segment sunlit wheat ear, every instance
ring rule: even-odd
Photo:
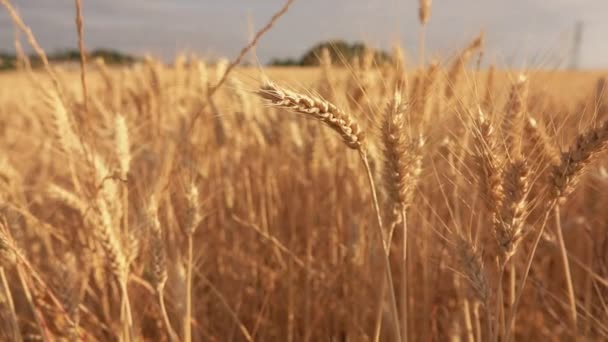
[[[419,84],[420,88],[417,92],[416,98],[414,104],[414,110],[426,119],[427,110],[437,77],[439,73],[439,67],[440,65],[438,61],[432,61],[429,66],[427,72],[423,75],[421,75],[422,78]]]
[[[401,96],[397,91],[388,106],[382,126],[382,138],[384,153],[385,164],[384,168],[385,174],[385,178],[388,190],[393,200],[399,207],[404,208],[410,205],[412,194],[420,175],[422,167],[422,149],[424,145],[424,139],[420,137],[409,139],[406,134],[405,120],[404,115],[407,110],[407,106],[401,102]]]
[[[116,229],[113,225],[113,220],[106,204],[104,200],[98,197],[97,202],[97,207],[100,217],[100,223],[95,228],[95,232],[98,241],[102,247],[105,253],[113,274],[122,285],[126,283],[128,272],[128,268],[127,259],[123,251]]]
[[[484,42],[484,34],[482,33],[471,41],[465,49],[463,49],[453,62],[448,71],[447,78],[447,83],[444,90],[444,94],[447,99],[451,99],[455,94],[455,88],[457,87],[460,76],[465,72],[465,67],[470,60],[474,52],[483,48]]]
[[[103,157],[97,154],[93,155],[93,160],[95,176],[95,185],[100,188],[102,199],[105,203],[107,208],[116,215],[120,210],[121,204],[118,200],[118,185],[109,166]]]
[[[484,111],[491,113],[490,111],[493,109],[494,99],[494,93],[495,95],[494,89],[495,75],[496,71],[494,65],[491,65],[488,70],[486,81],[485,90],[485,94],[482,107]]]
[[[202,93],[204,98],[206,98],[206,95],[208,90],[209,82],[208,69],[206,63],[202,60],[196,60],[194,67],[196,75],[196,79],[198,80],[198,84]]]
[[[125,253],[127,260],[128,265],[132,265],[138,257],[142,248],[142,244],[141,241],[143,236],[145,236],[145,226],[141,224],[137,224],[129,227],[125,241]]]
[[[152,277],[153,284],[156,289],[162,290],[167,280],[166,255],[161,225],[158,216],[158,204],[155,198],[152,197],[149,202],[147,209],[148,220],[151,236]]]
[[[523,235],[523,227],[526,215],[529,208],[527,200],[529,187],[529,172],[528,167],[523,159],[517,159],[508,162],[503,173],[502,187],[503,197],[500,205],[500,209],[494,216],[494,220],[495,236],[497,240],[503,260],[507,260],[514,254]]]
[[[217,60],[215,67],[215,80],[216,84],[219,80],[221,80],[225,73],[229,64],[228,60],[224,58]]]
[[[61,149],[65,152],[70,153],[74,153],[79,151],[79,139],[73,127],[72,121],[58,93],[54,90],[50,89],[45,94],[44,98],[48,108],[51,112],[56,136],[60,144]]]
[[[268,101],[272,105],[279,108],[284,108],[294,112],[304,114],[319,120],[327,125],[339,134],[346,145],[351,148],[357,150],[363,149],[364,139],[364,134],[357,122],[349,115],[334,105],[319,97],[309,96],[291,91],[280,87],[272,82],[266,82],[257,93],[260,96]]]
[[[228,81],[229,86],[233,89],[235,97],[234,105],[235,109],[235,113],[238,118],[238,125],[241,126],[247,121],[247,117],[253,116],[253,107],[251,101],[250,102],[251,97],[250,93],[245,90],[245,86],[239,78],[235,77],[231,77]]]
[[[17,256],[18,252],[15,241],[8,232],[8,228],[0,221],[0,266],[5,267],[12,265],[17,262],[18,258]]]
[[[551,194],[553,198],[564,199],[572,192],[589,164],[602,152],[608,148],[608,120],[602,123],[602,125],[596,128],[591,128],[584,132],[578,135],[574,143],[569,147],[568,151],[562,153],[560,164],[553,167],[550,178],[552,187]]]
[[[15,168],[9,159],[6,155],[0,155],[0,184],[4,183],[9,184],[22,178],[22,176],[19,171]]]
[[[454,252],[461,271],[467,279],[471,287],[476,298],[484,305],[488,303],[490,292],[489,283],[484,268],[482,257],[478,249],[466,238],[458,234],[455,238]]]
[[[73,209],[77,210],[80,214],[84,216],[87,210],[87,204],[77,195],[71,191],[64,188],[58,185],[54,184],[50,184],[47,188],[47,195],[52,198],[56,200],[60,201]]]
[[[404,51],[400,45],[396,44],[393,48],[392,53],[392,64],[394,69],[393,72],[393,85],[394,89],[399,89],[407,93],[408,81],[407,83],[406,64],[406,60]]]
[[[186,195],[187,199],[186,225],[186,233],[190,235],[193,234],[201,221],[202,218],[200,212],[199,194],[198,187],[192,183],[189,187]]]
[[[518,157],[521,153],[522,136],[524,128],[526,115],[526,107],[528,88],[528,81],[526,75],[520,75],[517,81],[512,86],[508,101],[505,107],[502,128],[502,132],[504,139],[505,148],[508,155],[512,157]]]
[[[393,45],[392,50],[392,54],[391,58],[393,66],[395,67],[396,71],[404,71],[404,70],[406,66],[406,60],[405,53],[402,47],[398,43]]]
[[[419,20],[422,26],[427,24],[430,17],[431,11],[431,5],[432,1],[430,0],[420,0],[419,3]]]
[[[525,124],[524,129],[525,136],[530,142],[533,153],[538,153],[541,155],[537,158],[540,164],[547,162],[551,165],[559,165],[561,157],[559,150],[555,144],[554,139],[550,137],[543,125],[539,123],[532,117],[528,117]]]
[[[58,286],[58,296],[68,316],[70,321],[68,326],[68,330],[66,335],[70,336],[70,340],[76,340],[78,335],[79,307],[81,299],[80,296],[80,287],[81,277],[77,270],[78,270],[78,265],[76,257],[73,253],[67,253],[59,261],[56,267],[57,277],[56,282]]]
[[[502,174],[501,169],[502,157],[497,153],[495,132],[493,127],[480,110],[479,115],[474,121],[472,129],[473,133],[473,150],[478,181],[481,193],[487,208],[492,213],[496,212],[500,205],[503,198],[503,193],[501,181]]]
[[[125,117],[119,114],[115,118],[115,136],[116,152],[117,152],[120,170],[120,176],[122,180],[126,180],[129,171],[131,159],[130,145],[129,134],[127,123]]]

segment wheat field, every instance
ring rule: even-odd
[[[24,57],[18,70],[0,75],[0,340],[15,341],[591,341],[608,339],[608,212],[608,157],[608,97],[602,72],[519,70],[480,66],[484,50],[484,36],[474,37],[456,54],[421,65],[406,63],[398,47],[389,61],[379,61],[370,53],[343,65],[324,50],[317,68],[233,68],[230,60],[209,60],[181,54],[170,65],[151,57],[129,66],[111,67],[99,59],[85,62],[86,69],[49,64],[33,70]],[[429,20],[422,1],[421,26]]]

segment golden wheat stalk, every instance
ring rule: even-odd
[[[366,171],[368,182],[372,196],[372,203],[376,215],[378,236],[382,247],[385,273],[389,288],[390,301],[393,320],[396,326],[395,331],[395,340],[402,341],[399,324],[399,318],[389,257],[390,252],[387,237],[385,236],[375,183],[364,143],[364,133],[352,117],[331,103],[319,97],[305,95],[284,89],[267,80],[258,92],[259,96],[269,101],[271,105],[307,115],[320,121],[328,126],[338,133],[347,147],[357,150]]]
[[[88,110],[88,95],[86,77],[86,64],[87,66],[86,54],[84,44],[84,22],[82,12],[82,0],[75,0],[76,10],[76,25],[78,36],[78,42],[80,59],[81,77],[81,83],[83,99],[83,103],[86,113]]]
[[[408,333],[407,314],[407,241],[407,215],[406,210],[411,203],[411,199],[422,169],[422,148],[424,144],[424,138],[413,139],[409,141],[406,135],[405,118],[405,113],[407,106],[403,104],[399,90],[397,90],[388,105],[382,127],[382,136],[385,164],[384,169],[387,188],[397,210],[400,214],[403,227],[403,232],[402,283],[402,305],[401,322],[403,338],[407,340]],[[388,243],[390,247],[395,224],[389,231]]]

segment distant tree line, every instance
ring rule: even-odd
[[[340,65],[347,63],[351,63],[355,58],[362,58],[365,54],[373,53],[375,62],[382,62],[387,60],[391,57],[387,52],[367,47],[363,42],[355,42],[351,43],[341,40],[334,40],[319,43],[311,48],[299,58],[277,58],[273,59],[268,63],[272,66],[312,66],[319,65],[319,60],[324,50],[328,52],[333,64]],[[111,49],[97,49],[87,52],[87,59],[102,58],[106,64],[122,65],[123,64],[131,64],[140,58]],[[79,62],[80,56],[79,50],[74,49],[69,50],[64,50],[52,53],[47,56],[50,62],[60,63],[63,62]],[[10,70],[17,68],[17,56],[13,53],[4,52],[0,51],[0,70]],[[38,67],[42,65],[41,59],[35,53],[28,56],[32,67]]]
[[[138,58],[115,50],[107,49],[96,49],[87,53],[87,58],[92,59],[99,58],[103,58],[106,64],[129,64],[135,62]],[[78,62],[80,59],[80,54],[79,50],[64,50],[49,54],[47,57],[50,62]],[[14,53],[0,52],[0,70],[9,70],[17,68],[17,57]],[[33,54],[28,56],[30,62],[33,67],[38,67],[42,65],[42,61],[38,55]]]
[[[363,55],[370,52],[374,54],[374,60],[380,62],[388,60],[390,56],[387,52],[370,48],[361,42],[350,43],[342,40],[335,40],[322,42],[314,46],[306,52],[303,56],[298,59],[294,58],[290,58],[282,59],[278,58],[272,59],[268,64],[272,66],[312,66],[319,65],[319,59],[326,48],[330,55],[333,64],[337,65],[341,65],[352,62],[353,59],[363,57]]]

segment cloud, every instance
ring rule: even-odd
[[[608,31],[608,23],[604,19],[604,13],[608,13],[608,2],[601,0],[587,0],[584,6],[575,0],[485,0],[434,1],[427,34],[427,45],[430,55],[453,53],[481,29],[486,32],[489,58],[495,62],[546,66],[568,59],[574,25],[579,19],[585,23],[581,60],[585,67],[605,67],[608,60],[608,48],[604,43],[603,33]],[[180,49],[216,55],[234,56],[247,41],[249,35],[247,18],[252,17],[257,29],[282,5],[283,0],[234,0],[212,1],[178,0],[172,1],[150,0],[89,0],[84,3],[86,44],[88,48],[111,47],[134,53],[149,52],[169,59]],[[257,49],[261,61],[277,56],[298,56],[319,40],[341,38],[351,40],[362,40],[387,49],[397,39],[414,54],[418,36],[417,1],[387,0],[308,0],[295,2],[292,8],[263,39]],[[65,0],[13,0],[27,24],[31,27],[44,48],[51,51],[76,46],[73,1]],[[12,48],[13,34],[12,24],[4,12],[0,12],[0,49],[8,50]]]

